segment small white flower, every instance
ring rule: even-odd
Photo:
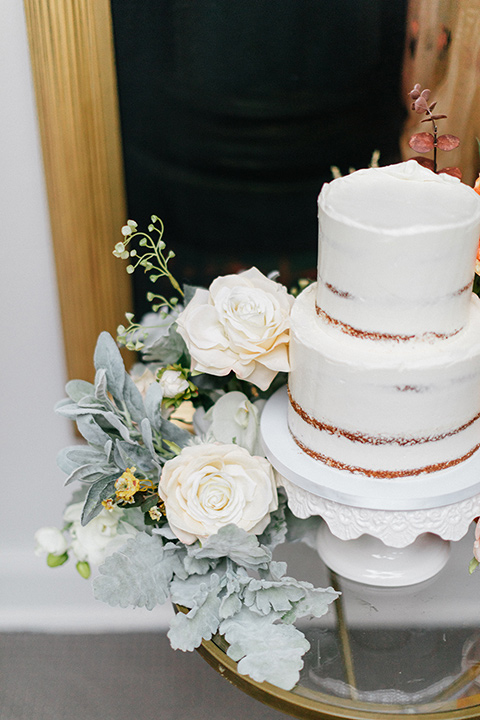
[[[171,398],[184,394],[189,388],[189,384],[180,371],[174,370],[165,370],[160,376],[159,383],[163,391],[164,397]]]
[[[122,521],[123,512],[118,506],[108,510],[104,509],[90,522],[83,526],[80,521],[83,507],[83,503],[76,503],[69,506],[64,513],[64,519],[72,524],[70,531],[72,538],[72,550],[78,561],[87,562],[97,566],[102,564],[107,556],[116,551],[138,532],[131,524]]]
[[[68,544],[62,532],[57,527],[41,527],[35,534],[34,538],[36,543],[35,552],[36,555],[40,555],[44,553],[59,556],[64,554],[68,548]]]

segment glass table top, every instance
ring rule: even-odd
[[[236,685],[258,699],[292,716],[300,718],[404,718],[410,716],[429,718],[480,718],[480,571],[469,576],[468,565],[472,555],[473,536],[471,532],[459,542],[451,543],[451,556],[441,572],[429,580],[412,586],[396,588],[380,588],[364,585],[338,577],[325,566],[315,549],[300,543],[285,544],[276,549],[275,558],[288,562],[288,574],[320,586],[332,585],[343,593],[324,617],[299,624],[310,643],[299,683],[292,691],[286,692],[267,683],[257,683],[237,673],[236,664],[227,657],[225,641],[220,636],[200,647],[200,652],[210,664]]]

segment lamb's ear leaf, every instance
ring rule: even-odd
[[[115,481],[119,476],[118,474],[103,477],[91,485],[88,491],[82,513],[81,524],[85,525],[97,516],[102,511],[102,501],[112,496],[115,491]]]
[[[83,380],[70,380],[66,385],[65,389],[70,399],[74,402],[79,402],[84,396],[91,395],[95,395],[95,389],[94,385],[90,383]]]
[[[145,405],[146,415],[150,422],[152,429],[160,432],[163,420],[162,415],[162,409],[163,391],[161,385],[157,382],[153,382],[148,388],[145,397]]]
[[[123,391],[126,373],[122,357],[118,348],[112,336],[104,330],[99,336],[94,354],[94,364],[97,371],[102,369],[106,371],[107,385],[109,391],[117,401],[121,400],[123,396]]]
[[[123,397],[127,409],[133,421],[138,424],[146,417],[146,413],[142,396],[140,392],[129,374],[126,374],[124,382]]]
[[[89,414],[77,416],[76,421],[77,427],[80,433],[87,442],[92,445],[104,447],[106,443],[110,440],[110,437],[106,431],[102,429],[93,415]]]

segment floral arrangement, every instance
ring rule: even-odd
[[[80,483],[65,511],[63,528],[45,527],[36,532],[36,554],[46,554],[48,566],[59,567],[73,555],[79,575],[89,579],[93,566],[99,569],[93,583],[95,597],[113,606],[153,608],[171,599],[178,609],[167,634],[174,649],[190,651],[220,633],[228,643],[227,654],[238,663],[238,672],[289,690],[297,683],[309,643],[294,622],[305,616],[322,617],[339,594],[331,588],[318,588],[288,576],[286,565],[273,559],[273,551],[287,539],[301,539],[319,519],[311,518],[307,528],[289,512],[280,477],[263,454],[258,427],[264,402],[286,381],[291,306],[295,293],[253,268],[239,274],[217,277],[208,289],[179,285],[168,266],[175,253],[166,251],[162,221],[154,216],[146,234],[131,220],[122,229],[123,240],[116,244],[113,255],[129,262],[125,270],[130,274],[141,268],[153,283],[168,281],[174,295],[147,293],[153,309],[138,324],[130,312],[117,331],[117,342],[107,333],[101,333],[94,353],[95,383],[73,380],[66,385],[67,398],[57,405],[57,413],[75,421],[86,444],[63,449],[57,461],[67,475],[66,484]],[[409,145],[419,153],[434,152],[434,159],[415,158],[434,171],[460,176],[458,168],[437,169],[436,150],[452,150],[460,142],[453,135],[438,135],[436,121],[447,116],[433,114],[434,103],[429,104],[429,92],[416,85],[410,93],[413,109],[432,123],[433,133],[416,133]],[[118,345],[136,353],[139,359],[127,373]],[[471,573],[480,562],[480,528],[477,524]],[[372,158],[373,168],[379,163],[377,150]],[[480,275],[480,249],[476,268]],[[480,193],[480,177],[474,188]]]
[[[288,364],[289,324],[293,295],[271,277],[266,277],[255,268],[215,279],[209,289],[181,287],[168,270],[173,253],[165,253],[162,222],[154,216],[146,234],[131,221],[122,229],[123,240],[115,246],[114,255],[128,261],[128,274],[141,267],[153,282],[169,280],[174,297],[148,293],[153,309],[139,324],[127,313],[127,324],[118,327],[118,343],[139,354],[139,361],[127,373],[116,341],[105,331],[99,337],[94,356],[95,383],[73,380],[66,385],[67,398],[57,405],[57,413],[75,421],[86,444],[62,450],[57,461],[67,475],[66,484],[80,484],[65,512],[63,528],[41,528],[36,534],[37,554],[46,553],[49,566],[58,567],[74,556],[79,574],[88,579],[93,565],[99,569],[93,581],[95,597],[113,606],[154,608],[170,599],[181,609],[172,620],[168,635],[173,648],[190,651],[219,633],[227,639],[229,656],[238,662],[239,672],[289,690],[297,683],[309,643],[293,622],[304,616],[322,616],[339,594],[331,588],[316,588],[286,575],[286,564],[273,559],[273,550],[287,538],[299,538],[302,523],[289,513],[279,477],[260,448],[259,421],[264,402],[285,380]]]

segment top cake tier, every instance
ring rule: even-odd
[[[467,322],[480,229],[480,196],[472,189],[449,175],[438,175],[411,160],[397,165],[360,170],[324,185],[318,199],[319,227],[318,277],[316,301],[318,314],[326,321],[349,334],[373,339],[392,338],[407,340],[420,337],[445,338],[459,332]]]

